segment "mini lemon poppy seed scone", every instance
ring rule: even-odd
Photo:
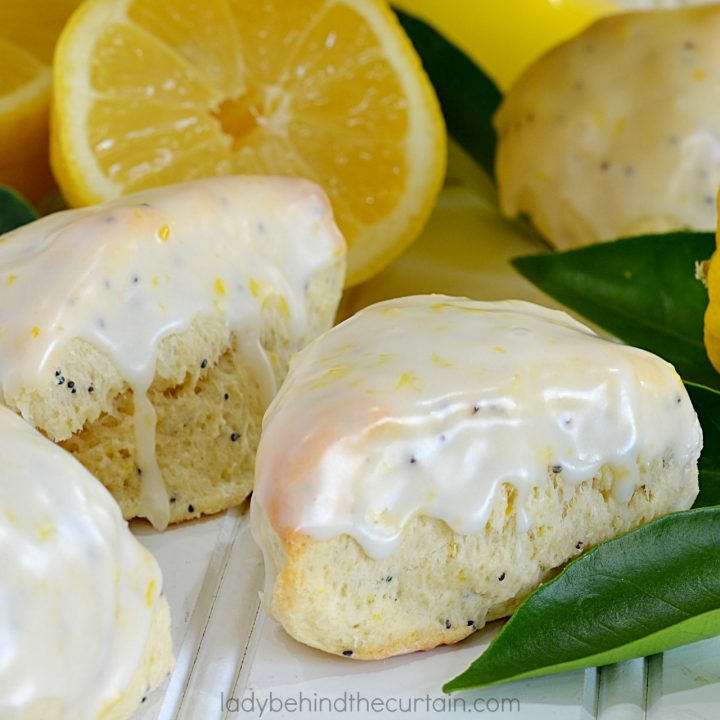
[[[0,407],[0,608],[0,717],[4,720],[119,720],[128,719],[150,690],[158,686],[173,665],[168,605],[162,593],[162,575],[152,555],[132,536],[117,505],[105,488],[77,461],[6,408]]]
[[[197,181],[139,193],[100,206],[54,214],[3,236],[0,242],[0,400],[83,462],[111,490],[127,518],[144,515],[159,529],[171,522],[219,511],[242,501],[251,492],[254,458],[262,415],[285,374],[290,355],[332,324],[344,280],[345,247],[323,190],[307,180],[274,177],[235,176]]]
[[[539,231],[555,246],[562,249],[627,236],[683,229],[711,231],[716,225],[715,198],[720,179],[720,4],[710,6],[635,12],[600,19],[582,33],[550,51],[526,71],[507,94],[495,118],[498,140],[496,171],[502,211],[509,216],[528,214]]]
[[[590,546],[666,513],[690,507],[698,491],[697,463],[702,443],[701,429],[685,388],[672,366],[650,353],[601,338],[566,314],[521,301],[481,302],[435,295],[402,298],[373,305],[321,336],[293,358],[287,379],[266,414],[258,453],[251,511],[253,533],[265,556],[269,610],[295,639],[329,652],[361,659],[380,658],[458,641],[491,620],[509,615],[522,599],[563,564]]]

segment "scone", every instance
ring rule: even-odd
[[[560,566],[593,545],[665,513],[690,507],[698,491],[697,462],[702,443],[701,428],[682,382],[671,365],[650,353],[602,339],[564,313],[520,301],[482,302],[436,295],[401,298],[373,305],[323,335],[295,357],[285,383],[266,414],[256,465],[256,485],[251,504],[253,533],[265,556],[270,611],[291,635],[302,642],[325,651],[361,659],[381,658],[459,641],[489,621],[510,614],[519,602]]]
[[[323,190],[309,181],[288,178],[239,176],[209,179],[144,192],[100,206],[55,214],[5,235],[0,243],[0,400],[78,458],[116,497],[126,518],[145,516],[159,529],[172,522],[216,512],[241,502],[251,491],[254,459],[262,415],[284,376],[290,355],[332,324],[344,281],[345,247]]]
[[[720,5],[630,13],[601,19],[584,32],[549,52],[524,74],[507,95],[494,121],[499,135],[496,165],[501,207],[508,216],[527,214],[542,234],[557,248],[566,248],[628,236],[684,229],[708,231],[716,227],[715,199],[720,176]]]
[[[9,720],[123,720],[131,715],[146,695],[162,681],[173,665],[167,602],[162,594],[162,577],[154,558],[133,538],[112,496],[74,458],[45,438],[7,408],[0,408],[0,633],[0,719]]]

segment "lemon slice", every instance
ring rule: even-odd
[[[48,120],[51,80],[50,64],[55,41],[63,24],[80,0],[25,0],[21,3],[8,2],[0,3],[0,125],[0,184],[12,186],[37,203],[55,186],[48,161]]]
[[[357,283],[382,269],[416,237],[428,217],[444,175],[446,148],[444,127],[437,100],[415,52],[387,5],[377,0],[268,0],[256,3],[238,0],[178,0],[170,7],[163,0],[91,0],[79,8],[66,27],[58,43],[54,68],[52,163],[62,191],[72,205],[85,205],[153,186],[204,176],[238,173],[261,173],[302,176],[319,182],[331,197],[337,221],[349,244],[348,285]]]

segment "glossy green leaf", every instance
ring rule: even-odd
[[[480,165],[492,177],[494,173],[496,134],[492,124],[492,118],[502,99],[502,94],[493,81],[468,57],[433,28],[421,20],[396,9],[396,13],[404,29],[410,38],[436,91],[449,133]]]
[[[720,634],[720,508],[702,508],[666,516],[598,546],[569,564],[562,573],[529,596],[513,615],[485,652],[463,673],[443,686],[446,693],[518,679],[607,664],[661,652],[677,646]]]
[[[695,263],[709,258],[714,250],[714,234],[678,232],[664,235],[634,237],[565,252],[517,258],[512,263],[523,275],[549,295],[626,342],[658,354],[673,364],[685,380],[720,389],[720,376],[708,362],[703,343],[703,317],[707,302],[707,290],[695,277]]]
[[[720,393],[711,389],[691,383],[685,383],[694,407],[698,415],[703,431],[703,448],[699,464],[700,491],[693,507],[703,507],[720,505]]]
[[[0,235],[37,219],[38,215],[32,206],[18,193],[10,187],[0,185]]]

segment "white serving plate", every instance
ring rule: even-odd
[[[237,717],[260,718],[336,718],[344,714],[357,718],[456,718],[477,708],[495,716],[532,720],[717,720],[720,710],[720,638],[683,647],[666,653],[613,666],[511,683],[476,691],[443,696],[440,685],[466,668],[498,631],[500,623],[494,623],[460,644],[382,661],[362,662],[330,656],[295,643],[266,613],[262,604],[263,569],[261,556],[250,536],[248,515],[245,508],[227,512],[224,516],[195,522],[158,534],[143,523],[133,524],[135,533],[160,561],[166,578],[165,592],[173,609],[173,635],[178,663],[164,687],[152,694],[136,715],[137,720],[230,720]],[[399,712],[413,703],[415,712]],[[343,705],[360,709],[342,713]],[[273,713],[265,704],[273,701]]]
[[[246,505],[223,514],[156,533],[145,522],[133,522],[132,531],[156,555],[165,576],[165,591],[173,612],[172,629],[177,665],[163,687],[149,696],[135,716],[136,720],[231,720],[236,717],[297,719],[349,717],[358,718],[455,718],[471,712],[527,720],[717,720],[720,715],[720,638],[684,647],[661,655],[608,667],[512,683],[473,692],[444,696],[440,685],[465,669],[500,629],[496,622],[458,645],[375,662],[362,662],[327,655],[296,643],[266,614],[262,601],[263,577],[262,557],[251,538]],[[554,304],[512,270],[508,258],[541,251],[542,247],[515,231],[507,230],[497,217],[491,185],[454,147],[448,182],[426,231],[413,248],[379,276],[346,297],[343,313],[387,296],[433,291],[490,299],[514,297]]]

